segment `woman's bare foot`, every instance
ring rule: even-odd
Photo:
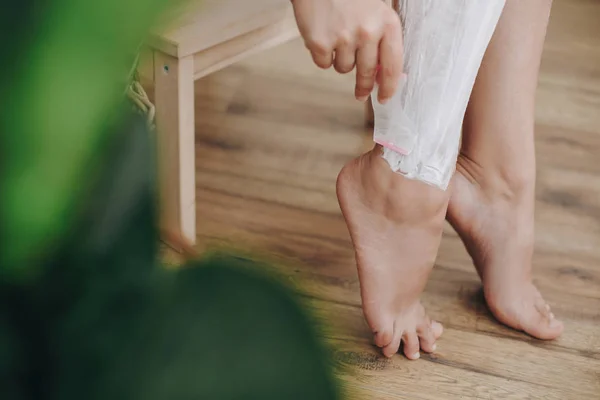
[[[419,299],[434,263],[439,245],[448,201],[448,194],[419,182],[409,180],[393,172],[381,157],[381,149],[378,145],[374,150],[348,163],[340,172],[337,183],[337,196],[351,236],[355,249],[364,312],[368,323],[374,333],[375,343],[388,358],[399,351],[399,346],[403,341],[403,352],[410,359],[419,359],[420,351],[431,352],[435,350],[435,342],[442,333],[442,325],[429,319]]]
[[[539,339],[554,339],[563,332],[563,324],[553,316],[548,305],[532,282],[532,258],[534,243],[534,197],[535,175],[524,172],[520,175],[512,174],[517,178],[503,184],[498,169],[494,171],[486,170],[462,154],[458,160],[456,173],[452,183],[452,193],[448,209],[447,219],[459,234],[472,258],[483,283],[485,298],[489,308],[499,321],[515,329],[523,331]]]

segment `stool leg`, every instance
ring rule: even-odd
[[[191,244],[196,243],[195,166],[195,134],[193,58],[190,56],[179,59],[155,50],[154,55],[154,70],[156,121],[158,136],[158,154],[161,228],[172,236],[178,237]]]

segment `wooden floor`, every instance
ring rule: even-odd
[[[349,399],[600,399],[600,0],[555,0],[540,81],[537,115],[538,190],[537,194],[535,280],[558,316],[566,322],[565,336],[554,342],[537,341],[499,325],[486,310],[479,293],[480,284],[469,259],[454,231],[447,226],[436,266],[423,298],[429,313],[447,327],[435,354],[412,363],[400,356],[385,360],[370,343],[370,334],[360,310],[359,288],[351,243],[335,197],[335,178],[344,163],[372,146],[371,135],[363,126],[362,105],[353,99],[352,76],[341,76],[315,68],[299,40],[256,57],[196,82],[197,225],[200,247],[227,244],[268,253],[281,261],[280,272],[302,287],[302,299],[326,321],[326,338],[335,345],[337,369]]]

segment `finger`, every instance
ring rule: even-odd
[[[403,69],[403,43],[402,32],[398,16],[394,14],[395,19],[391,19],[387,25],[382,39],[379,46],[379,53],[380,69],[377,77],[379,84],[378,97],[378,101],[383,104],[393,96],[397,88]]]
[[[355,65],[356,49],[354,46],[345,44],[340,46],[335,50],[334,63],[334,67],[336,71],[343,74],[351,72],[354,68]]]
[[[320,68],[327,69],[331,67],[333,63],[334,54],[333,51],[333,46],[329,45],[322,41],[314,40],[310,40],[306,42],[306,46],[309,50],[313,59],[314,63]]]
[[[402,339],[403,343],[404,343],[403,347],[404,353],[408,359],[413,360],[420,358],[420,354],[419,350],[420,348],[418,335],[414,332],[404,332]]]
[[[312,51],[311,53],[314,63],[319,67],[323,69],[327,69],[331,67],[333,63],[333,52],[327,53]]]
[[[378,55],[378,43],[373,41],[367,43],[358,49],[356,59],[356,79],[355,96],[358,100],[365,101],[373,90],[377,73]]]

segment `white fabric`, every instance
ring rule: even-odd
[[[404,27],[404,71],[406,75],[394,97],[384,106],[373,100],[375,120],[374,141],[384,145],[383,157],[394,171],[401,173],[407,177],[425,182],[445,190],[454,172],[459,146],[463,118],[480,64],[503,9],[505,0],[401,0],[399,12]],[[373,99],[378,98],[375,91]]]

